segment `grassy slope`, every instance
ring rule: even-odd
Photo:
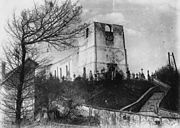
[[[96,96],[92,98],[88,101],[88,104],[99,107],[115,109],[119,109],[129,104],[134,102],[146,91],[151,87],[153,86],[152,84],[146,81],[134,80],[125,80],[120,83],[109,83],[109,85],[105,87],[100,88],[99,90],[103,89],[102,93],[101,93]]]

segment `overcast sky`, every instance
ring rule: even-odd
[[[125,41],[127,50],[129,67],[132,72],[139,72],[141,68],[148,70],[148,69],[152,72],[167,63],[167,52],[174,52],[178,67],[180,67],[180,60],[178,60],[178,51],[180,51],[180,46],[178,42],[178,37],[180,25],[178,25],[178,16],[180,13],[178,9],[179,3],[175,0],[113,0],[96,0],[80,0],[80,4],[82,4],[83,8],[83,20],[92,19],[107,23],[111,23],[123,25],[125,30]],[[6,42],[6,34],[4,30],[8,18],[12,17],[13,10],[19,13],[19,11],[25,8],[31,8],[33,5],[33,0],[0,0],[0,43],[1,45]],[[44,0],[34,0],[35,3],[43,3]],[[3,53],[1,48],[0,53]]]

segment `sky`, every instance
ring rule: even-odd
[[[125,36],[125,41],[127,50],[128,58],[128,62],[130,70],[135,73],[140,71],[141,68],[143,68],[145,72],[149,69],[152,73],[159,68],[167,64],[168,60],[167,55],[168,52],[174,52],[177,64],[177,67],[180,67],[180,60],[178,60],[178,53],[180,56],[180,45],[179,43],[180,39],[178,36],[180,32],[180,20],[180,2],[177,0],[79,0],[79,3],[83,6],[83,10],[82,17],[84,21],[90,19],[101,22],[108,23],[119,24],[124,26]],[[4,29],[6,26],[7,21],[11,18],[14,11],[18,14],[22,9],[30,8],[34,6],[34,2],[40,4],[45,0],[0,0],[0,46],[4,45],[7,41],[6,33]],[[2,49],[0,49],[0,56],[2,53]]]

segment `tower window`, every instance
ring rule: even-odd
[[[113,32],[111,25],[107,25],[106,23],[105,28],[105,32]]]
[[[112,26],[107,24],[105,26],[105,33],[106,45],[113,45],[114,36],[113,33]]]
[[[110,26],[109,25],[105,25],[105,30],[106,32],[110,32]]]

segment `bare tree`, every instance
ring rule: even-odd
[[[89,24],[82,24],[80,15],[82,11],[82,7],[76,3],[72,4],[70,0],[66,0],[63,4],[59,5],[57,1],[45,2],[45,4],[40,6],[35,5],[34,9],[28,10],[23,10],[20,16],[13,15],[12,21],[8,22],[8,26],[7,31],[10,35],[13,43],[17,45],[19,49],[18,50],[14,49],[15,54],[19,54],[18,58],[19,72],[19,78],[18,76],[19,83],[15,86],[17,86],[17,90],[15,102],[15,116],[16,124],[20,127],[21,120],[23,99],[23,89],[26,82],[25,75],[25,62],[32,52],[31,47],[37,47],[43,43],[47,43],[51,47],[58,49],[62,49],[72,47],[76,47],[75,40],[83,35],[83,31]],[[13,65],[11,69],[14,69]]]
[[[15,121],[16,113],[16,106],[17,98],[18,86],[20,83],[20,78],[21,68],[22,66],[20,62],[21,54],[20,46],[17,45],[17,44],[13,44],[12,43],[11,48],[6,48],[5,52],[6,58],[6,69],[8,72],[5,76],[2,83],[4,91],[0,92],[3,97],[2,104],[0,105],[3,105],[1,109],[2,110],[3,110],[6,116],[5,120],[3,121],[6,123],[10,123]],[[28,49],[28,53],[33,53],[27,55],[28,59],[26,59],[25,64],[24,77],[24,81],[22,89],[21,102],[22,100],[21,113],[21,118],[28,119],[33,117],[34,101],[34,84],[35,70],[38,66],[38,65],[35,61],[38,55],[35,49],[37,48],[30,48],[32,49]]]

